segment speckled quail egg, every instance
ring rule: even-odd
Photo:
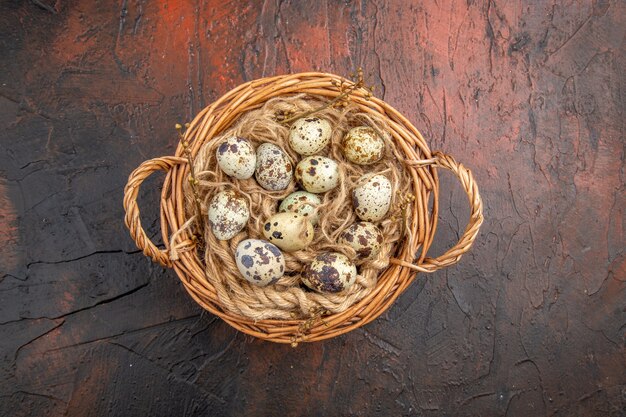
[[[334,293],[342,291],[350,287],[356,280],[357,274],[357,270],[354,264],[343,254],[336,252],[327,252],[319,255],[309,264],[305,268],[301,275],[303,283],[308,287],[319,292],[329,292]]]
[[[299,154],[307,156],[317,154],[326,147],[330,141],[332,129],[331,124],[327,120],[316,117],[305,117],[298,120],[291,126],[289,136],[289,143],[292,149]]]
[[[279,212],[293,212],[301,215],[305,217],[315,226],[319,220],[319,214],[315,208],[321,204],[321,200],[319,196],[305,191],[297,191],[287,196],[281,203],[279,207]]]
[[[247,239],[240,242],[236,249],[235,256],[236,264],[242,276],[251,283],[260,286],[264,286],[274,283],[283,276],[285,269],[285,263],[283,255],[279,249],[271,243],[264,240],[256,239]]]
[[[237,195],[233,190],[227,190],[218,193],[212,199],[208,209],[208,218],[209,224],[213,233],[218,240],[229,240],[242,230],[246,225],[249,218],[249,211],[246,199]]]
[[[360,126],[352,129],[345,135],[341,143],[341,148],[346,158],[352,162],[361,165],[366,165],[374,163],[382,159],[385,149],[385,144],[383,138],[372,127],[366,126]]]
[[[257,181],[265,190],[274,191],[282,190],[288,187],[292,179],[293,173],[293,166],[287,154],[277,145],[269,143],[264,143],[258,147],[256,155],[256,169],[255,173]]]
[[[235,136],[228,138],[221,142],[216,151],[217,162],[222,171],[229,176],[238,179],[247,179],[253,176],[256,166],[256,153],[251,143],[245,138]]]
[[[392,189],[391,182],[383,175],[378,174],[371,177],[367,174],[360,178],[352,194],[353,200],[353,206],[358,217],[366,221],[377,221],[382,219],[386,214],[390,207],[392,195]]]
[[[283,250],[290,252],[300,250],[305,248],[312,242],[314,235],[313,227],[310,221],[305,217],[295,213],[289,212],[283,212],[271,216],[263,226],[263,234],[268,240]]]
[[[348,227],[339,237],[339,242],[348,245],[354,249],[361,258],[368,259],[372,258],[379,253],[383,240],[383,235],[379,228],[375,224],[368,222],[357,222]]]
[[[322,193],[330,190],[336,187],[339,183],[340,177],[338,164],[333,160],[323,156],[316,155],[307,157],[301,160],[296,167],[296,179],[306,191],[313,193]]]

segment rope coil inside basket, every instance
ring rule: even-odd
[[[191,296],[205,309],[219,316],[240,331],[270,341],[296,344],[300,341],[315,341],[337,336],[367,323],[383,313],[414,279],[415,271],[432,272],[457,262],[473,243],[482,222],[482,204],[478,190],[471,173],[451,157],[440,153],[431,153],[421,134],[397,111],[381,100],[369,97],[366,90],[358,88],[351,93],[350,100],[356,111],[384,124],[396,151],[393,156],[404,168],[413,195],[406,227],[406,238],[397,241],[391,253],[383,258],[389,266],[380,273],[371,288],[345,305],[333,309],[334,304],[312,303],[295,300],[301,314],[288,316],[281,311],[263,314],[263,305],[274,305],[282,300],[269,300],[252,314],[242,310],[225,287],[216,284],[213,276],[206,277],[206,271],[219,272],[227,268],[233,274],[238,274],[233,262],[217,265],[214,257],[205,258],[197,252],[198,240],[193,233],[193,224],[197,217],[185,200],[190,172],[188,159],[183,157],[185,149],[180,143],[175,157],[163,157],[144,162],[130,176],[124,195],[125,220],[133,238],[146,255],[165,266],[173,267]],[[261,79],[242,84],[199,113],[187,130],[184,138],[194,162],[211,145],[211,141],[236,128],[237,121],[247,112],[259,109],[273,98],[303,95],[329,99],[336,98],[340,93],[336,85],[337,81],[350,82],[336,75],[317,73],[304,73]],[[470,204],[470,220],[459,242],[445,254],[435,259],[425,256],[435,234],[438,209],[438,181],[436,168],[446,168],[456,175],[467,194]],[[155,170],[167,171],[161,198],[161,226],[166,249],[160,250],[149,240],[141,226],[136,198],[141,184]],[[267,292],[247,289],[247,295],[254,294],[253,301],[268,296]],[[207,252],[218,250],[213,241],[207,248]],[[214,259],[210,265],[204,264],[203,259]],[[432,196],[432,209],[427,208]]]

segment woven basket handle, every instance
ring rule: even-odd
[[[475,181],[471,172],[461,164],[456,162],[453,157],[439,152],[434,152],[433,158],[424,160],[410,160],[405,162],[409,165],[420,167],[430,165],[447,169],[453,172],[460,181],[462,186],[467,194],[470,205],[470,218],[466,228],[458,243],[445,253],[437,258],[431,258],[427,257],[418,265],[397,259],[392,259],[390,262],[422,272],[434,272],[440,269],[451,265],[459,261],[462,255],[469,250],[477,235],[480,227],[483,221],[482,206],[482,201]]]
[[[125,223],[129,230],[132,237],[138,248],[142,250],[144,254],[160,264],[167,267],[171,266],[168,250],[161,250],[149,239],[141,225],[139,208],[137,204],[137,197],[140,187],[144,180],[157,170],[168,171],[176,165],[188,162],[185,158],[169,156],[146,160],[130,174],[129,178],[124,190],[124,197],[123,204],[125,211]]]

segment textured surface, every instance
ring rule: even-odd
[[[98,416],[109,415],[402,415],[618,416],[626,412],[626,386],[624,350],[626,257],[624,107],[624,1],[573,1],[562,4],[493,1],[475,2],[296,1],[234,2],[60,1],[0,2],[0,415]],[[129,172],[146,158],[172,154],[177,140],[173,125],[193,117],[200,109],[240,82],[266,75],[319,69],[344,74],[361,65],[381,97],[398,108],[421,129],[432,147],[452,154],[473,170],[485,201],[485,222],[476,245],[457,267],[419,278],[382,318],[360,330],[327,342],[293,348],[261,342],[242,335],[198,308],[188,297],[174,274],[153,264],[136,250],[122,223],[122,190]],[[432,255],[453,244],[466,220],[466,199],[449,174],[443,176],[441,222]],[[145,223],[151,235],[158,236],[158,177],[146,183],[141,198]]]

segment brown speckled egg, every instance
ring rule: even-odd
[[[287,196],[281,203],[279,207],[279,212],[293,212],[301,215],[307,218],[315,226],[319,220],[319,213],[315,210],[321,203],[320,197],[314,194],[304,191],[296,191]]]
[[[310,221],[304,216],[291,212],[278,213],[270,217],[263,227],[263,233],[265,238],[283,250],[290,252],[300,250],[305,248],[312,242],[314,235],[313,227]]]
[[[213,233],[218,240],[229,240],[242,230],[245,227],[249,217],[249,211],[246,199],[237,195],[233,190],[227,190],[218,193],[212,199],[208,209],[208,218],[209,224]]]
[[[380,174],[372,176],[366,174],[360,178],[352,194],[353,200],[353,205],[356,213],[359,218],[366,221],[379,221],[386,215],[390,207],[392,195],[392,187],[391,183],[385,176]]]
[[[293,172],[293,166],[287,154],[277,145],[269,143],[264,143],[258,147],[256,155],[256,169],[255,173],[256,179],[260,186],[265,189],[271,191],[283,190],[287,188],[292,180]]]
[[[332,129],[331,124],[327,120],[316,117],[305,117],[295,121],[290,129],[289,138],[289,143],[292,149],[299,154],[307,156],[316,154],[323,150],[330,142]]]
[[[238,179],[249,179],[254,173],[256,165],[256,154],[252,145],[247,139],[240,137],[230,137],[221,142],[216,151],[217,162],[222,171],[229,176]]]
[[[356,280],[357,274],[356,266],[343,254],[336,252],[327,252],[319,255],[309,264],[307,265],[302,273],[302,282],[308,287],[319,292],[329,292],[334,293],[342,291],[353,285]]]
[[[304,158],[297,164],[295,176],[297,180],[306,191],[313,193],[322,193],[330,190],[336,187],[339,183],[340,177],[338,164],[333,160],[323,156],[316,155]]]
[[[366,165],[374,163],[382,159],[385,149],[385,145],[384,141],[376,131],[372,127],[366,126],[360,126],[352,129],[345,135],[341,144],[341,148],[346,158],[352,162],[361,165]]]
[[[260,286],[265,286],[274,283],[283,276],[285,269],[285,263],[283,255],[279,249],[271,243],[260,239],[247,239],[240,242],[236,248],[235,257],[237,267],[244,278],[251,283]]]
[[[368,222],[358,222],[353,224],[342,233],[339,238],[339,242],[351,246],[361,258],[366,259],[372,258],[379,253],[383,240],[383,235],[379,228],[375,224]]]

